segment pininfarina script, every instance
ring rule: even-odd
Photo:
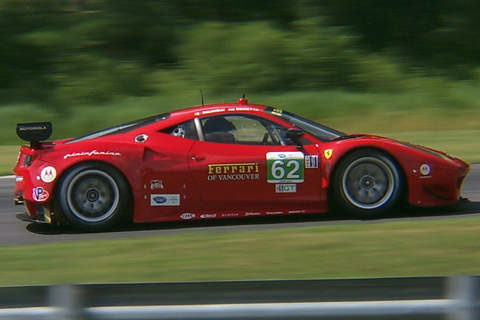
[[[121,156],[122,154],[118,152],[104,151],[93,150],[88,152],[87,151],[75,153],[72,153],[64,155],[64,159],[70,158],[73,157],[80,157],[84,156],[88,157],[95,156]]]

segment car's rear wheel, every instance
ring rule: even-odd
[[[66,219],[75,227],[87,231],[98,231],[105,230],[114,226],[123,221],[128,210],[129,194],[129,187],[124,177],[114,168],[108,165],[101,163],[91,163],[78,165],[69,171],[61,180],[57,192],[57,197],[59,206]]]
[[[376,150],[359,150],[346,157],[340,164],[334,178],[334,193],[335,199],[338,205],[352,215],[362,218],[373,218],[380,217],[393,209],[401,202],[402,190],[402,175],[395,161],[385,154]]]

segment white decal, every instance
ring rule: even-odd
[[[318,157],[318,155],[312,155],[310,156],[305,156],[305,168],[318,168],[319,164]]]
[[[164,189],[164,188],[162,180],[151,180],[150,183],[150,188],[151,190],[160,189]]]
[[[46,182],[44,183],[49,183],[54,181],[56,177],[56,171],[54,167],[48,166],[49,167],[45,167],[41,172],[40,176],[42,181]]]
[[[278,184],[275,186],[276,191],[274,192],[279,193],[297,193],[296,184]]]
[[[423,164],[422,166],[421,164],[420,170],[421,174],[425,176],[430,174],[431,170],[430,166],[427,164]]]
[[[150,196],[150,205],[153,206],[180,206],[180,195],[178,194],[153,194],[151,195]]]
[[[49,197],[49,193],[41,187],[35,187],[37,188],[33,188],[32,196],[35,201],[40,201],[38,202],[46,201]]]
[[[191,213],[185,213],[181,215],[180,218],[185,220],[189,220],[195,218],[195,214]]]
[[[285,182],[298,183],[302,183],[304,180],[304,154],[301,152],[270,152],[266,154],[267,160],[267,182],[272,183],[281,183]]]
[[[221,216],[225,218],[239,217],[239,214],[237,213],[229,213],[227,214],[222,214]]]
[[[104,151],[93,150],[88,152],[85,151],[77,153],[72,153],[64,155],[64,159],[66,159],[72,157],[78,157],[85,156],[89,157],[94,156],[122,156],[122,154],[118,152]]]
[[[216,218],[216,214],[203,214],[199,217],[203,219]]]
[[[291,210],[287,213],[292,214],[296,214],[305,213],[305,210]]]
[[[246,211],[245,216],[259,216],[262,214],[259,212],[247,212]]]

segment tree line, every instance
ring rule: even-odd
[[[297,90],[326,90],[339,87],[359,91],[392,91],[405,89],[406,80],[412,72],[424,75],[444,75],[457,79],[476,79],[480,60],[480,2],[472,0],[400,0],[396,1],[374,0],[248,0],[236,1],[214,0],[134,0],[0,0],[0,103],[32,101],[55,105],[101,102],[128,96],[140,96],[180,92],[186,88],[202,88],[214,93],[231,90],[266,92]]]

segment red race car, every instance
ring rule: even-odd
[[[396,207],[407,203],[417,206],[437,206],[454,204],[458,201],[462,183],[469,170],[469,164],[447,154],[419,146],[382,137],[362,134],[345,134],[288,112],[267,106],[250,104],[243,98],[237,102],[201,106],[167,113],[132,122],[74,139],[45,142],[51,135],[52,127],[50,122],[17,124],[17,133],[20,138],[30,142],[30,146],[22,146],[17,164],[14,170],[16,175],[15,204],[25,204],[30,218],[48,223],[69,224],[84,230],[93,231],[104,230],[129,219],[136,223],[177,220],[208,219],[316,213],[326,212],[331,206],[361,218],[377,218]]]

